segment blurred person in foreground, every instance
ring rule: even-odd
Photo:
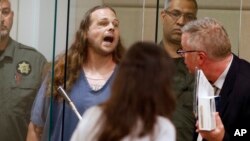
[[[24,141],[26,138],[32,104],[34,100],[43,78],[43,68],[47,62],[45,57],[35,49],[22,44],[14,40],[10,37],[10,33],[13,23],[14,13],[11,8],[11,4],[9,0],[0,0],[0,114],[0,140],[5,141]]]
[[[176,109],[171,120],[172,120],[177,130],[177,141],[192,141],[195,128],[195,117],[193,111],[193,96],[194,80],[193,76],[189,73],[184,63],[184,59],[180,55],[176,53],[177,50],[182,48],[181,43],[181,34],[182,36],[181,28],[187,23],[191,21],[196,20],[197,11],[198,9],[196,0],[165,0],[164,8],[161,13],[161,19],[163,26],[163,37],[161,43],[160,41],[160,46],[168,53],[173,60],[176,68],[176,72],[174,78],[173,88],[175,92],[177,102]]]
[[[238,57],[231,52],[231,42],[225,29],[217,20],[210,18],[203,18],[189,23],[182,28],[183,33],[182,36],[182,45],[183,49],[178,51],[179,54],[184,57],[186,65],[190,72],[194,73],[196,67],[202,70],[209,81],[213,85],[217,88],[216,97],[216,110],[219,112],[215,114],[216,122],[216,129],[209,131],[205,131],[199,130],[199,126],[197,122],[197,131],[199,135],[198,141],[202,139],[210,141],[244,141],[249,140],[250,133],[247,133],[243,136],[237,134],[237,131],[243,129],[250,131],[250,75],[250,63]]]
[[[171,86],[172,82],[173,67],[172,60],[166,52],[155,44],[148,42],[137,42],[130,47],[124,58],[121,62],[113,83],[111,91],[111,97],[104,103],[89,109],[83,116],[83,118],[79,123],[71,139],[71,141],[129,141],[176,141],[176,135],[174,126],[169,119],[171,116],[175,106],[175,100],[173,95]]]
[[[78,122],[78,118],[69,106],[70,105],[65,105],[65,109],[63,109],[63,99],[57,90],[59,86],[63,86],[64,82],[66,81],[66,91],[81,115],[90,107],[106,100],[110,95],[110,88],[117,66],[122,56],[124,49],[120,41],[119,22],[115,12],[111,7],[105,6],[96,6],[87,11],[76,34],[75,39],[68,52],[67,57],[67,70],[64,70],[66,54],[60,55],[55,63],[53,91],[53,98],[52,105],[50,105],[51,91],[51,78],[48,76],[46,81],[42,84],[33,106],[27,139],[27,141],[48,140],[54,141],[69,140]],[[66,80],[64,78],[65,71],[67,71],[66,75]]]

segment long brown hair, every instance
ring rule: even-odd
[[[150,134],[152,135],[157,116],[170,117],[175,107],[175,99],[172,93],[171,86],[173,70],[173,64],[172,60],[164,50],[153,43],[147,42],[137,42],[131,46],[120,65],[112,86],[111,95],[110,99],[101,105],[103,109],[103,115],[101,118],[102,123],[101,129],[98,135],[98,141],[115,141],[119,140],[133,132],[137,124],[139,118],[142,123],[142,129],[139,134],[140,137]]]
[[[59,86],[64,84],[64,81],[66,81],[66,91],[70,91],[74,83],[79,76],[82,69],[83,64],[87,62],[87,57],[88,49],[87,42],[87,37],[85,37],[84,32],[88,31],[92,21],[91,20],[91,14],[95,11],[101,9],[109,9],[113,11],[116,14],[115,10],[108,6],[102,5],[100,6],[96,6],[92,8],[86,12],[84,17],[80,24],[80,26],[75,35],[75,39],[73,43],[69,49],[67,56],[67,75],[66,80],[64,80],[64,76],[65,70],[64,71],[65,64],[65,60],[66,54],[59,55],[56,62],[55,61],[54,77],[54,81],[53,94],[57,99],[58,97],[58,91],[56,90]],[[113,53],[113,58],[114,62],[119,63],[121,59],[125,49],[121,43],[120,38],[117,46]],[[49,96],[52,92],[48,86],[47,93]],[[49,86],[50,84],[52,82],[49,82]]]

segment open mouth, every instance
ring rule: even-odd
[[[114,37],[110,36],[106,36],[105,38],[104,36],[104,41],[107,42],[112,43],[114,41]]]

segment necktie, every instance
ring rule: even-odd
[[[215,95],[215,99],[216,111],[219,112],[220,106],[220,95],[219,97],[218,92],[219,88],[218,88],[214,85],[213,84]]]
[[[218,97],[215,97],[216,111],[219,112],[220,106],[220,96],[216,96]]]

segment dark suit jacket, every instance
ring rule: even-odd
[[[248,139],[249,141],[250,131],[250,63],[249,63],[244,60],[240,59],[236,56],[234,54],[233,60],[220,93],[221,98],[220,105],[219,114],[221,118],[225,128],[226,132],[223,140],[226,141],[243,141]],[[241,129],[246,129],[247,133],[242,136],[238,136],[237,131],[241,131]]]
[[[223,141],[249,141],[250,131],[250,63],[249,63],[244,60],[240,59],[236,56],[234,55],[232,63],[227,74],[222,88],[220,94],[220,105],[219,114],[224,125],[225,131],[225,135]],[[241,134],[242,129],[246,129],[248,133],[244,134]],[[194,138],[197,138],[197,134],[196,134]],[[242,136],[239,136],[239,131]]]
[[[245,61],[246,60],[241,59],[234,55],[232,63],[227,74],[222,88],[220,94],[220,105],[219,114],[224,125],[225,131],[225,135],[223,141],[249,141],[250,135],[250,63]],[[242,129],[246,129],[247,130],[247,134],[241,134]],[[197,139],[198,133],[194,135],[194,141],[198,140]],[[239,136],[239,132],[240,134],[242,136]],[[205,141],[204,138],[203,141]]]

